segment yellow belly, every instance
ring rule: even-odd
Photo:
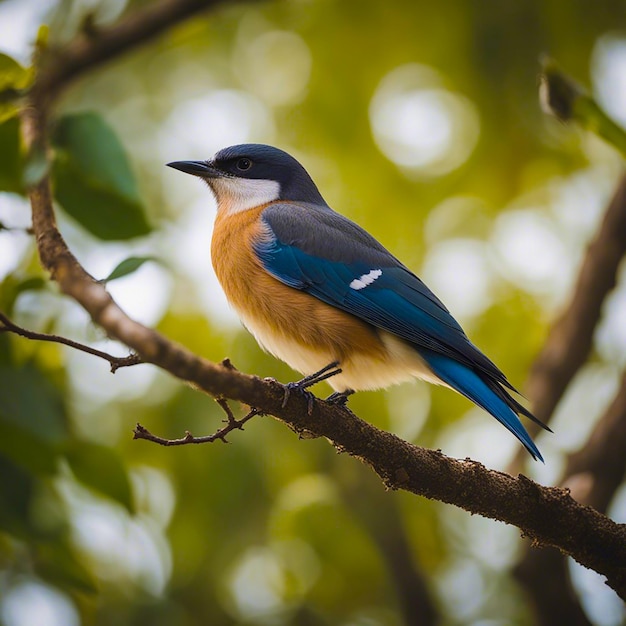
[[[393,335],[376,329],[354,316],[339,310],[301,291],[288,287],[268,274],[252,252],[251,241],[264,236],[257,218],[264,207],[254,209],[225,217],[218,215],[212,239],[212,257],[214,268],[227,297],[245,325],[264,349],[305,375],[313,373],[334,361],[339,361],[342,373],[329,379],[330,385],[337,391],[381,388],[404,381],[416,376],[436,381],[416,351]]]
[[[303,344],[293,337],[277,332],[273,327],[240,312],[240,317],[245,326],[254,336],[263,349],[286,363],[295,370],[305,375],[312,374],[335,361],[339,361],[342,372],[326,380],[335,391],[380,389],[418,377],[437,383],[441,382],[430,371],[416,351],[392,334],[382,331],[378,331],[379,345],[375,353],[362,351],[357,344],[349,351],[327,348],[321,348]]]

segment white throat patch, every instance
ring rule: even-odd
[[[371,284],[379,278],[382,274],[382,270],[378,269],[373,269],[366,274],[364,274],[358,278],[351,281],[349,285],[353,290],[359,290],[364,288]]]
[[[218,208],[232,214],[248,210],[264,204],[278,200],[280,195],[280,184],[276,181],[265,179],[252,179],[221,177],[206,180],[215,193],[218,204]]]

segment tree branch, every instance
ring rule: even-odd
[[[257,409],[252,409],[242,418],[238,420],[235,417],[227,402],[224,398],[216,398],[217,403],[220,405],[227,415],[226,425],[211,435],[203,436],[193,436],[189,431],[185,431],[185,436],[181,438],[169,439],[157,436],[153,434],[140,424],[138,423],[133,432],[133,439],[143,439],[166,447],[193,444],[211,443],[217,440],[227,443],[226,436],[235,429],[244,430],[243,425],[257,415],[262,413]]]
[[[606,511],[615,492],[624,479],[626,468],[626,378],[625,373],[619,390],[612,403],[598,422],[586,443],[580,450],[569,456],[561,483],[564,487],[569,487],[574,496],[581,502],[603,513]],[[567,563],[563,555],[553,550],[527,550],[514,570],[514,575],[529,593],[535,604],[538,623],[543,626],[561,623],[576,626],[587,626],[590,622],[583,611],[572,588],[567,570]],[[562,600],[555,604],[554,597],[558,597]]]
[[[330,439],[336,447],[368,463],[378,474],[388,488],[405,490],[459,506],[471,512],[518,526],[525,534],[540,544],[557,547],[583,564],[605,575],[613,588],[626,599],[626,527],[618,525],[589,507],[576,503],[565,490],[543,487],[522,476],[516,478],[489,470],[476,462],[450,459],[439,452],[416,447],[363,421],[347,410],[315,400],[311,417],[307,413],[307,398],[293,393],[283,407],[284,389],[282,385],[246,375],[223,365],[208,362],[126,316],[103,287],[84,271],[70,252],[55,225],[48,178],[44,178],[31,192],[34,226],[42,263],[58,283],[62,291],[75,299],[108,334],[129,346],[145,361],[155,364],[180,379],[191,382],[211,395],[238,400],[277,417],[299,432],[305,430]],[[30,107],[22,116],[27,136],[38,140],[42,127],[35,108]]]
[[[567,624],[567,626],[593,626],[582,607],[570,580],[567,560],[560,552],[550,549],[531,549],[528,543],[522,559],[512,570],[513,576],[527,592],[533,609],[536,626],[553,626],[557,624]]]
[[[586,444],[578,451],[569,456],[564,474],[562,484],[570,489],[578,501],[604,513],[607,509],[615,493],[623,481],[626,471],[626,389],[626,374],[624,374],[618,392],[610,405],[595,427]]]
[[[103,359],[109,362],[111,371],[114,374],[118,369],[135,365],[142,363],[141,359],[138,355],[134,354],[124,357],[116,357],[107,353],[64,337],[56,335],[30,331],[19,326],[14,323],[5,315],[0,310],[0,332],[10,332],[28,339],[40,341],[58,343],[92,355]]]
[[[221,4],[224,0],[160,0],[151,3],[127,16],[111,27],[83,33],[68,45],[60,50],[53,50],[51,54],[47,54],[41,72],[33,89],[35,99],[46,104],[59,95],[61,91],[77,78],[83,75],[88,71],[150,40],[176,24],[196,14]]]
[[[626,175],[616,188],[599,229],[588,249],[569,305],[552,327],[542,351],[535,363],[526,387],[535,415],[547,423],[572,379],[588,357],[605,298],[615,285],[618,268],[626,252]],[[626,389],[624,385],[581,451],[569,457],[561,484],[572,488],[575,497],[603,512],[623,478],[626,446]],[[514,575],[526,589],[534,602],[538,623],[544,626],[559,623],[586,626],[590,624],[572,587],[565,559],[561,553],[549,550],[531,550],[528,543],[524,555],[514,570]],[[563,120],[571,120],[576,100],[585,95],[568,78],[544,64],[543,95],[550,99],[549,110]],[[623,150],[623,133],[596,105],[590,116],[600,115],[606,131],[600,135],[619,141],[612,143]],[[514,472],[525,461],[518,453],[508,469]],[[557,603],[553,602],[555,597],[562,599]],[[532,424],[530,432],[537,432]],[[573,116],[581,122],[579,114]]]
[[[458,506],[470,512],[515,525],[538,544],[556,547],[586,566],[606,575],[609,585],[626,599],[626,527],[615,523],[591,508],[575,502],[565,490],[543,487],[522,476],[518,478],[488,470],[478,463],[451,459],[437,451],[419,448],[365,422],[343,408],[314,399],[311,416],[307,412],[307,398],[293,392],[284,404],[284,386],[247,375],[226,366],[207,361],[128,317],[113,300],[108,291],[84,270],[67,247],[56,226],[49,178],[45,175],[29,192],[32,207],[33,225],[42,264],[57,282],[62,292],[75,299],[109,335],[130,347],[146,362],[155,364],[178,378],[192,383],[214,397],[225,397],[240,401],[276,417],[298,432],[306,431],[328,438],[338,450],[345,451],[370,465],[390,489],[401,489]],[[51,74],[42,71],[21,114],[22,129],[26,147],[46,148],[46,114],[50,99],[59,89],[45,78]],[[56,70],[58,80],[63,84],[76,77],[89,65],[72,65],[68,71]],[[100,57],[85,46],[84,55],[95,60],[109,58],[131,45],[121,46]]]
[[[8,226],[1,222],[0,223],[0,231],[15,232],[26,233],[24,234],[32,235],[33,233],[32,227],[16,227]]]
[[[592,347],[593,337],[605,298],[615,286],[620,263],[626,252],[626,174],[620,181],[608,206],[601,224],[593,240],[589,245],[569,304],[552,326],[541,352],[534,362],[525,389],[536,417],[545,423],[549,422],[556,407],[572,379],[587,359]],[[509,467],[509,471],[517,471],[525,460],[519,452]],[[528,427],[530,434],[536,434],[540,428],[532,423]]]

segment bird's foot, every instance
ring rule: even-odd
[[[313,408],[313,403],[315,396],[307,388],[342,372],[338,366],[340,362],[334,361],[317,372],[309,375],[296,382],[292,382],[284,385],[284,395],[282,405],[283,409],[286,405],[292,391],[297,391],[306,397],[307,401],[307,414],[311,416]]]
[[[301,386],[298,381],[296,382],[291,382],[284,385],[284,395],[282,404],[282,408],[285,407],[290,397],[292,391],[296,391],[302,395],[307,399],[307,414],[310,416],[313,410],[313,402],[315,398],[314,394],[305,387]]]
[[[347,389],[340,392],[334,392],[324,400],[328,403],[339,406],[345,407],[347,403],[349,396],[355,393],[353,389]]]

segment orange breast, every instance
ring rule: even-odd
[[[266,206],[228,215],[223,212],[218,213],[212,239],[212,260],[215,271],[228,299],[258,340],[275,353],[263,336],[270,337],[275,344],[285,341],[300,346],[308,352],[315,352],[331,360],[348,361],[354,353],[365,354],[375,359],[385,360],[386,350],[377,331],[357,318],[332,307],[303,292],[285,285],[267,273],[252,251],[252,242],[264,236],[258,216]],[[297,369],[304,371],[282,354],[276,354]]]

